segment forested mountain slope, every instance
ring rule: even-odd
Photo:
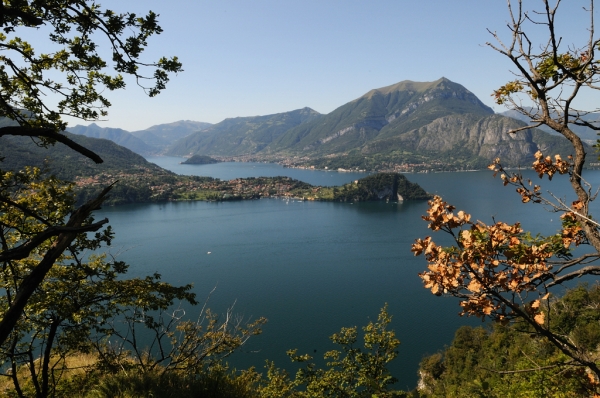
[[[29,165],[38,165],[47,169],[58,177],[67,180],[73,180],[77,177],[95,176],[101,173],[125,174],[148,173],[155,175],[173,175],[175,174],[147,161],[141,156],[109,140],[92,138],[73,134],[64,133],[71,139],[96,153],[105,161],[98,165],[88,158],[59,143],[55,144],[50,150],[40,147],[27,137],[16,137],[10,136],[0,137],[0,156],[5,157],[1,165],[3,170],[17,170]]]
[[[361,97],[342,106],[322,118],[288,132],[273,143],[268,149],[272,151],[283,150],[294,152],[306,152],[315,154],[337,152],[360,148],[367,143],[396,136],[427,124],[440,117],[452,114],[471,114],[481,116],[493,114],[492,110],[479,101],[475,96],[463,87],[443,78],[437,81],[424,83],[405,81],[393,85],[370,91]]]
[[[176,143],[168,150],[166,154],[185,156],[196,154],[208,154],[218,156],[237,156],[257,153],[270,144],[280,136],[294,127],[320,118],[321,114],[309,108],[303,108],[293,111],[270,115],[261,116],[229,118],[202,131],[192,134]]]

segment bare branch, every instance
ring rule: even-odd
[[[548,284],[547,287],[550,287],[561,284],[567,281],[587,275],[600,275],[600,266],[587,266],[569,273],[555,278],[554,281]]]

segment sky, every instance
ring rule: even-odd
[[[165,91],[151,99],[131,80],[125,90],[105,93],[112,104],[106,121],[96,122],[103,127],[118,127],[129,131],[142,130],[154,125],[184,120],[217,123],[228,117],[266,115],[308,107],[325,114],[375,88],[391,85],[404,80],[432,81],[445,77],[464,86],[498,112],[506,110],[492,102],[491,92],[512,79],[510,62],[485,44],[493,38],[487,30],[496,31],[506,41],[511,36],[506,26],[509,16],[505,0],[261,0],[246,1],[224,0],[215,1],[191,0],[99,0],[102,6],[118,12],[131,11],[144,15],[149,9],[157,13],[164,33],[151,39],[142,60],[154,61],[163,56],[178,56],[185,71],[172,77]],[[589,16],[583,9],[589,1],[564,0],[557,17],[558,33],[564,33],[564,44],[582,44],[587,40]],[[541,8],[541,0],[525,0],[525,8]],[[540,40],[545,36],[532,33],[532,38]],[[70,125],[89,123],[70,121]]]

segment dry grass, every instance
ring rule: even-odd
[[[58,358],[51,359],[51,366],[55,364],[55,376],[64,380],[79,376],[83,376],[92,369],[97,362],[97,358],[95,355],[82,353],[69,355],[62,363]],[[32,387],[31,374],[28,366],[22,365],[18,370],[19,381],[22,388]],[[15,389],[12,378],[8,376],[10,369],[0,380],[0,396],[5,396]],[[35,362],[37,370],[39,370],[40,365],[39,359]]]
[[[141,372],[137,369],[122,370],[115,373],[102,371],[96,367],[98,361],[96,355],[84,354],[74,354],[69,356],[55,367],[55,376],[60,378],[52,395],[56,397],[119,398],[128,398],[148,396],[171,398],[253,398],[257,396],[254,389],[260,375],[252,371],[248,372],[239,372],[231,371],[226,368],[217,367],[205,373],[197,374],[188,374],[184,372],[169,372],[165,374],[158,372]],[[25,396],[35,396],[35,392],[28,366],[22,366],[18,371],[20,386]],[[0,379],[0,397],[18,397],[11,378],[6,376]],[[40,366],[38,361],[35,366]]]

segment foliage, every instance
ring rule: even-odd
[[[443,231],[452,236],[454,244],[448,247],[437,246],[430,237],[417,240],[412,249],[415,255],[424,254],[429,263],[428,270],[420,274],[426,287],[437,295],[447,294],[461,299],[462,313],[495,320],[504,324],[514,321],[557,351],[566,358],[563,362],[569,372],[575,372],[582,367],[591,371],[593,384],[600,380],[600,369],[595,347],[597,332],[580,325],[570,332],[551,321],[550,291],[558,285],[585,275],[600,275],[600,266],[590,265],[600,257],[600,231],[589,211],[590,204],[595,198],[590,186],[582,177],[587,149],[580,138],[568,125],[585,126],[595,130],[600,129],[585,118],[588,112],[573,109],[573,101],[583,88],[597,88],[595,84],[600,81],[594,53],[600,44],[600,40],[594,39],[593,0],[588,11],[592,17],[589,42],[581,48],[571,47],[565,49],[555,35],[555,17],[560,1],[553,8],[544,0],[544,11],[524,12],[520,0],[516,12],[509,1],[511,41],[506,46],[496,33],[492,33],[500,45],[487,44],[514,62],[518,72],[516,78],[493,93],[497,102],[505,104],[529,118],[532,124],[509,131],[513,133],[544,124],[565,137],[571,145],[572,155],[564,159],[559,154],[549,156],[537,151],[532,166],[540,178],[568,175],[576,200],[569,204],[558,198],[548,199],[542,195],[541,187],[523,178],[521,174],[507,171],[497,158],[490,167],[495,173],[501,173],[502,184],[514,186],[523,203],[543,204],[562,214],[562,229],[555,234],[547,236],[534,236],[522,230],[519,223],[511,225],[498,221],[491,225],[471,221],[470,215],[462,211],[454,213],[455,208],[436,196],[431,202],[426,220],[433,231]],[[547,30],[548,41],[540,46],[531,43],[526,29],[540,26]],[[572,248],[580,245],[589,246],[589,251],[578,250],[576,257]],[[533,107],[522,105],[523,94],[533,102]]]
[[[532,329],[520,323],[509,326],[495,325],[491,331],[480,328],[463,327],[457,331],[452,344],[441,352],[423,359],[420,368],[420,392],[425,397],[468,397],[472,396],[501,397],[511,396],[516,397],[543,396],[563,397],[593,395],[596,384],[583,367],[569,367],[569,359],[556,347],[543,338],[532,337],[522,331]],[[595,350],[598,346],[600,288],[597,284],[589,288],[582,285],[568,291],[563,297],[552,301],[550,307],[550,317],[553,327],[571,338],[577,338],[577,334],[584,330],[594,331],[585,335],[594,337],[588,340],[588,350]]]
[[[315,364],[310,362],[312,358],[308,355],[297,355],[297,350],[291,350],[287,353],[294,362],[306,363],[305,367],[297,372],[294,379],[290,380],[286,372],[276,368],[273,363],[268,363],[267,383],[259,389],[260,397],[383,397],[404,396],[403,392],[391,390],[390,386],[397,381],[387,370],[386,365],[398,355],[397,348],[400,343],[393,330],[386,330],[392,318],[388,313],[386,304],[381,310],[376,322],[371,322],[363,328],[363,348],[357,346],[358,334],[356,327],[345,328],[330,337],[333,343],[341,346],[341,350],[332,350],[324,353],[324,359],[328,361],[326,369],[318,369]]]
[[[142,63],[140,59],[149,37],[162,32],[155,13],[150,12],[145,16],[139,16],[132,13],[119,14],[86,0],[53,1],[10,1],[2,3],[0,43],[3,53],[0,59],[0,85],[2,89],[0,105],[0,115],[18,121],[21,126],[38,127],[47,127],[60,132],[66,127],[60,116],[66,115],[89,120],[95,120],[107,114],[105,109],[111,105],[103,93],[106,88],[110,91],[125,88],[125,83],[121,74],[133,75],[139,84],[147,80],[155,82],[153,86],[144,87],[150,97],[158,94],[168,81],[168,73],[181,71],[181,66],[176,57],[169,59],[164,57],[153,63]],[[28,30],[48,34],[46,48],[53,48],[51,53],[36,52],[32,45],[18,35]],[[98,41],[104,39],[111,50],[112,66],[100,55]],[[45,97],[49,95],[59,99],[56,108],[52,108]],[[144,76],[142,69],[152,68],[151,78]],[[113,75],[106,71],[113,69],[117,73]],[[48,29],[38,30],[43,25]]]
[[[93,398],[130,398],[147,396],[171,398],[259,398],[254,388],[260,375],[252,369],[240,372],[231,371],[225,366],[218,366],[209,369],[206,373],[198,375],[192,375],[182,372],[173,372],[165,374],[130,372],[122,371],[114,375],[102,377],[98,384],[92,387],[86,396]]]
[[[143,373],[156,373],[160,375],[180,371],[190,376],[202,374],[214,367],[218,367],[224,359],[245,344],[250,337],[261,333],[260,327],[266,323],[266,318],[261,318],[244,325],[244,318],[234,315],[231,308],[221,317],[204,308],[196,321],[184,320],[185,311],[181,308],[168,312],[165,307],[156,308],[153,313],[141,306],[130,305],[122,311],[122,317],[113,319],[106,338],[102,337],[95,345],[99,358],[99,366],[114,372],[120,369],[130,369]]]
[[[216,365],[199,374],[192,374],[182,371],[163,373],[158,371],[148,372],[141,372],[135,369],[121,369],[114,373],[95,369],[93,363],[81,361],[89,358],[81,355],[67,358],[65,376],[58,382],[54,397],[82,397],[97,398],[120,397],[144,397],[148,396],[161,397],[193,398],[197,397],[208,398],[259,398],[255,388],[261,375],[252,369],[239,371],[230,369],[225,365]],[[2,389],[2,396],[16,397],[14,390]],[[31,386],[27,383],[25,389]]]
[[[18,369],[23,365],[29,369],[28,375],[36,397],[52,395],[55,386],[64,370],[65,358],[73,353],[88,352],[93,348],[89,336],[113,334],[108,321],[134,306],[142,312],[168,308],[176,300],[183,300],[195,304],[194,294],[190,293],[191,285],[175,287],[160,281],[160,275],[149,276],[143,279],[123,279],[128,265],[118,261],[106,261],[106,255],[81,255],[87,250],[96,250],[103,244],[110,244],[113,232],[108,228],[94,235],[78,234],[69,246],[67,253],[59,253],[20,311],[19,318],[8,338],[1,347],[0,358],[4,375],[12,379],[17,395],[23,395]],[[20,289],[56,244],[53,239],[45,239],[39,243],[35,241],[46,228],[46,223],[58,224],[69,215],[73,201],[72,184],[65,183],[53,177],[44,178],[39,169],[27,168],[24,173],[5,173],[2,177],[3,185],[12,187],[11,203],[0,203],[0,225],[15,227],[4,229],[2,238],[6,253],[24,241],[36,243],[26,255],[3,262],[0,274],[0,312],[6,317],[21,294]],[[21,209],[33,209],[36,213],[28,214]]]
[[[142,18],[131,13],[119,14],[86,0],[50,1],[26,0],[0,1],[0,117],[17,122],[18,126],[3,122],[0,137],[8,135],[29,137],[42,146],[59,142],[100,164],[102,157],[60,133],[66,126],[63,115],[92,121],[104,115],[110,104],[103,92],[125,88],[123,73],[133,76],[139,84],[147,80],[152,84],[144,89],[152,97],[165,88],[169,73],[181,71],[181,64],[175,59],[160,58],[156,63],[143,63],[140,58],[150,36],[162,32],[154,12]],[[26,309],[28,303],[48,275],[55,263],[63,261],[65,250],[76,259],[84,249],[93,249],[110,240],[110,231],[106,230],[88,239],[85,234],[99,230],[109,221],[92,222],[91,213],[100,207],[111,187],[103,189],[98,196],[75,209],[73,201],[65,188],[52,177],[44,180],[39,178],[39,169],[27,168],[20,172],[0,172],[0,215],[3,219],[0,232],[0,263],[6,274],[13,273],[10,289],[6,294],[0,327],[0,344],[4,344]],[[52,52],[38,52],[21,36],[29,32],[34,39],[47,34],[44,48]],[[97,50],[102,39],[111,51],[112,65],[105,61]],[[147,68],[153,69],[151,77],[144,74]]]
[[[180,311],[150,314],[131,308],[124,318],[127,328],[111,328],[115,333],[110,337],[111,345],[91,345],[101,350],[93,352],[96,358],[93,364],[85,364],[86,372],[74,372],[75,357],[69,355],[62,361],[64,377],[56,380],[56,396],[117,397],[155,396],[168,397],[249,397],[264,398],[287,397],[400,397],[416,396],[391,388],[396,380],[387,369],[387,364],[398,356],[398,341],[393,330],[387,330],[391,319],[386,306],[382,308],[376,321],[362,328],[364,333],[360,345],[357,327],[343,328],[330,339],[341,348],[324,353],[328,368],[319,370],[308,355],[297,355],[295,349],[288,352],[292,360],[304,364],[292,380],[284,370],[279,369],[271,362],[267,362],[266,375],[261,375],[252,368],[241,371],[230,370],[223,361],[224,355],[232,351],[251,335],[256,334],[264,320],[260,319],[245,327],[239,328],[241,320],[233,318],[230,311],[217,323],[215,317],[207,312],[203,330],[198,329],[202,322],[181,322]],[[135,329],[144,324],[154,333],[152,349],[139,352],[135,340],[141,337]],[[24,372],[17,370],[23,380],[23,392],[33,391],[32,383]],[[122,339],[114,339],[120,334],[125,334]],[[16,394],[14,390],[5,392]],[[196,344],[201,341],[208,344]]]

